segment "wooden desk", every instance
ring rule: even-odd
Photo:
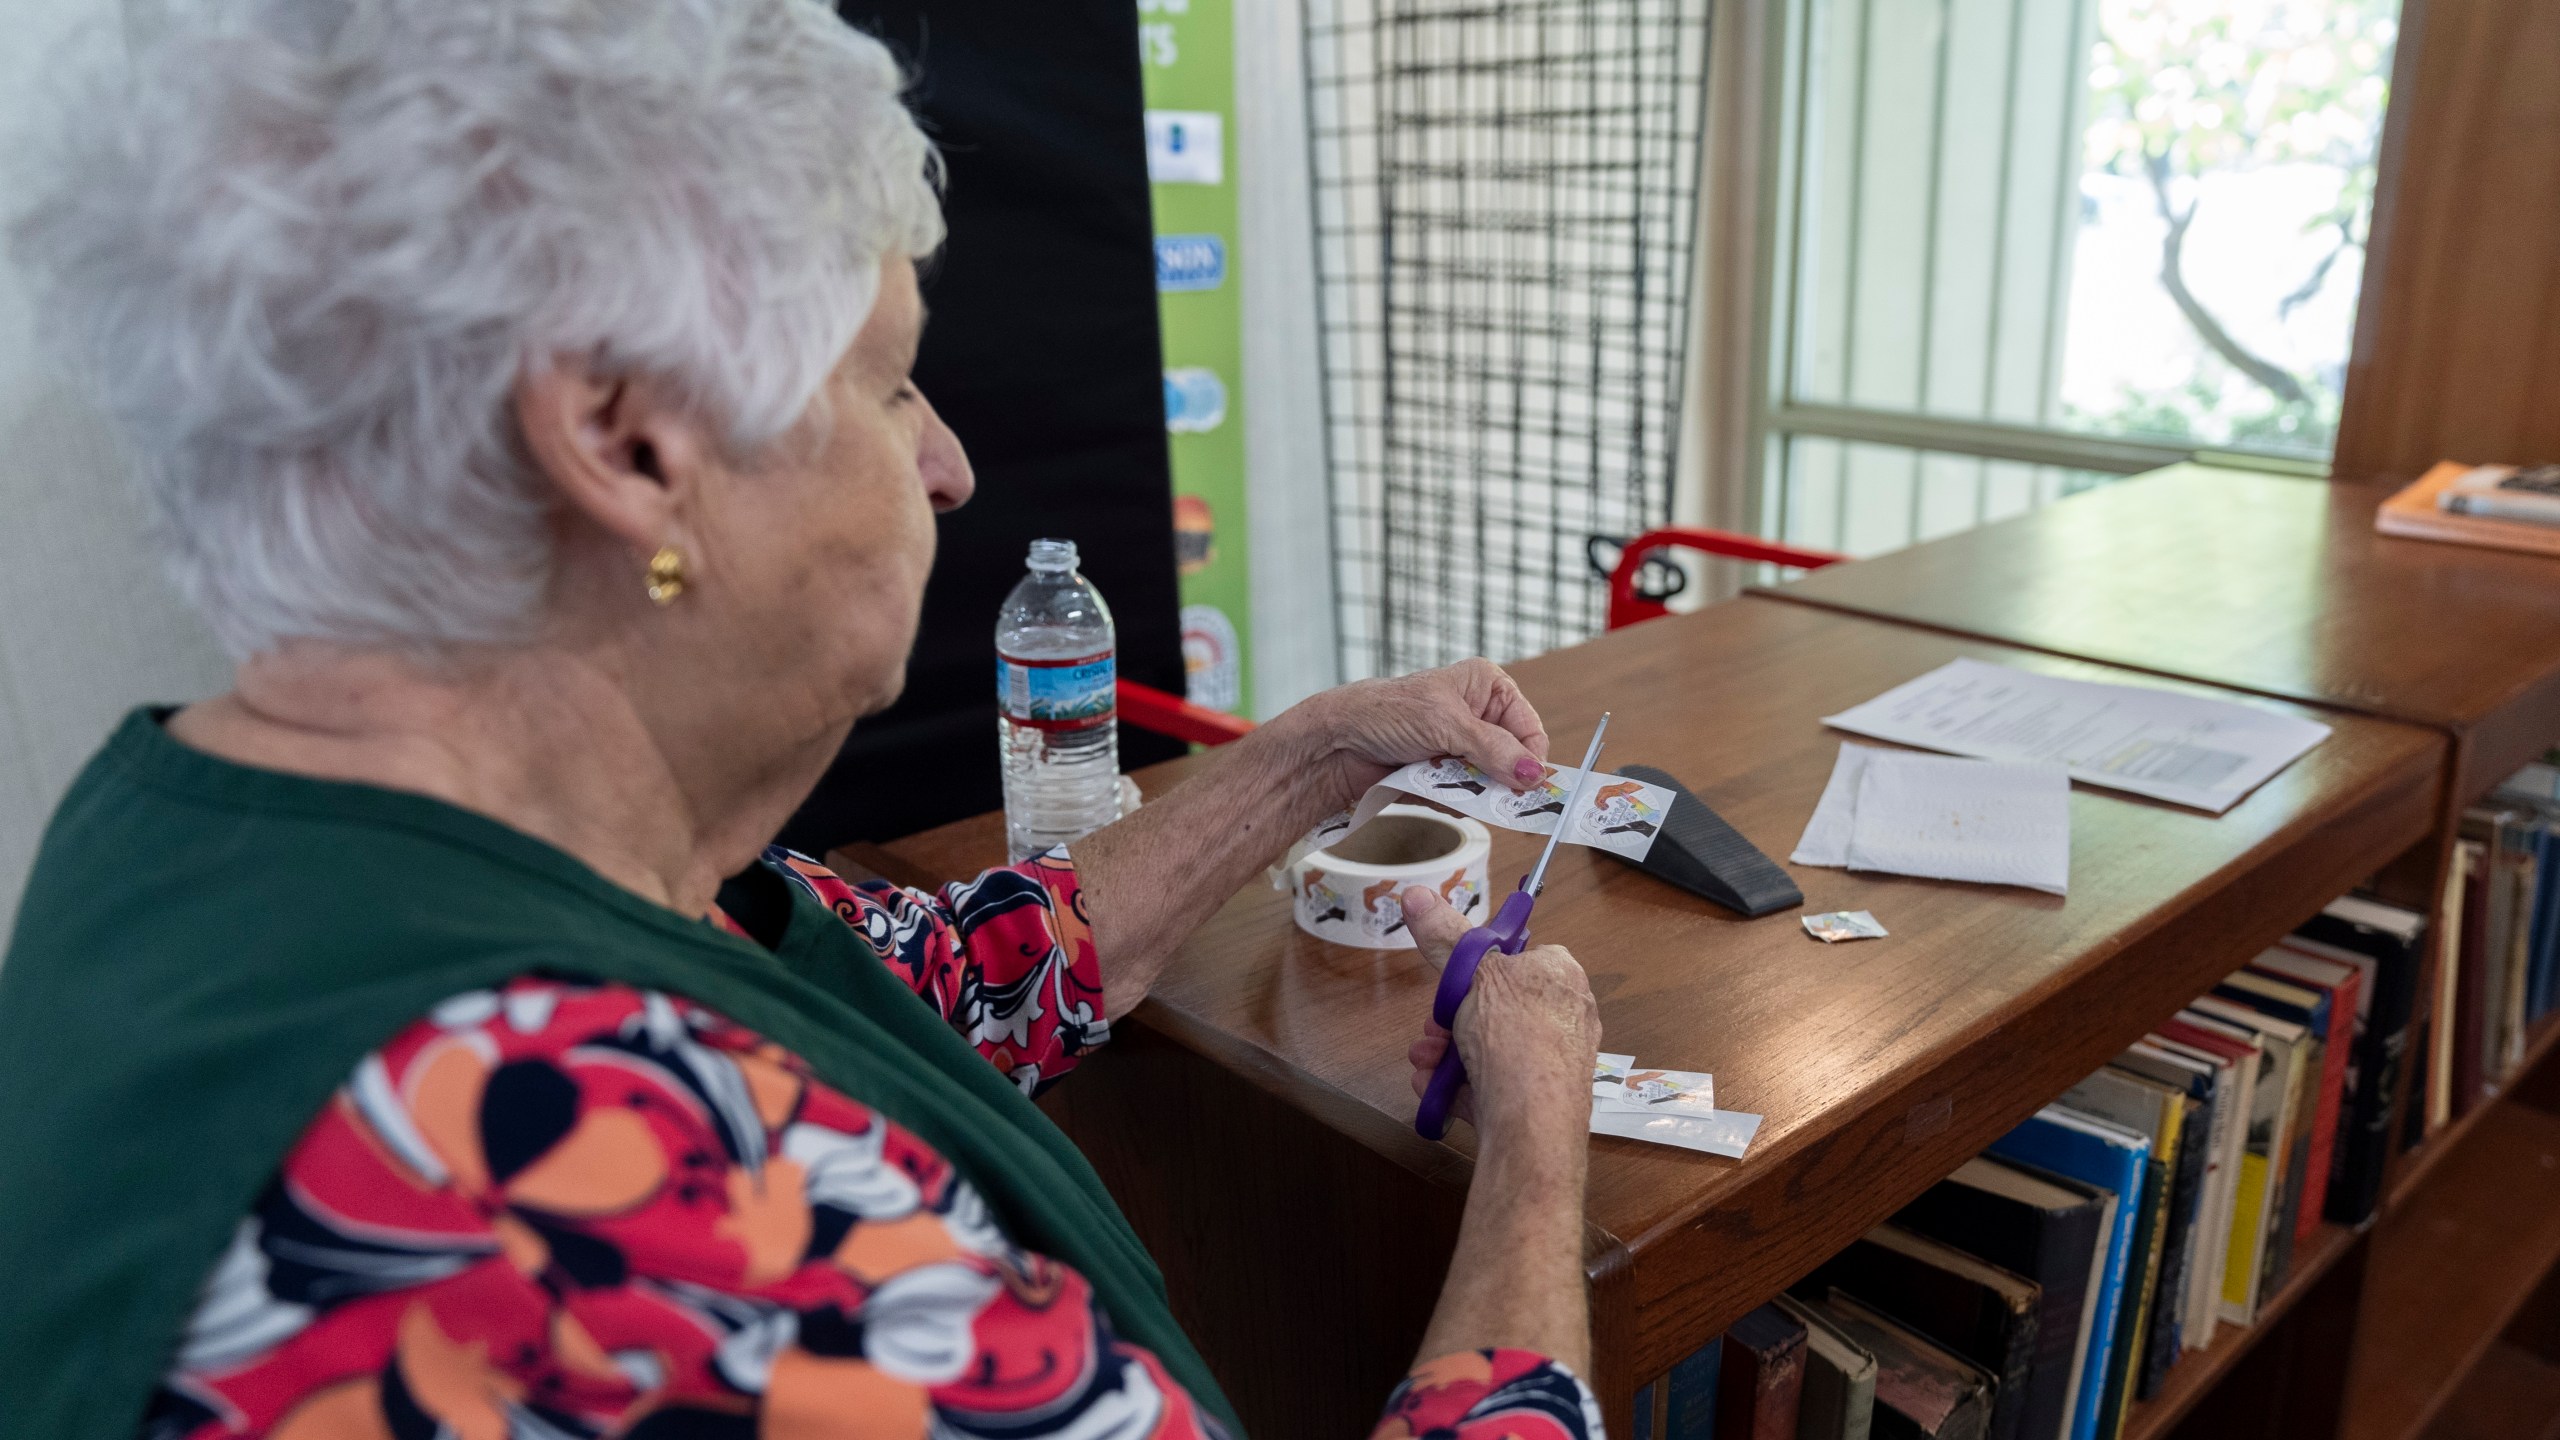
[[[2445,740],[2432,730],[2333,713],[2336,734],[2221,818],[2076,787],[2071,896],[1795,868],[1810,910],[1869,908],[1894,934],[1887,941],[1821,946],[1787,913],[1747,922],[1582,848],[1560,855],[1536,919],[1539,938],[1570,945],[1589,968],[1612,1050],[1716,1074],[1719,1103],[1767,1117],[1749,1157],[1739,1162],[1605,1138],[1593,1141],[1589,1201],[1598,1385],[1621,1435],[1634,1389],[1832,1253],[2427,831],[2436,818]],[[1259,1439],[1360,1434],[1413,1354],[1455,1234],[1474,1141],[1462,1127],[1445,1146],[1415,1137],[1404,1050],[1427,1012],[1431,980],[1418,958],[1336,948],[1297,932],[1283,896],[1257,883],[1216,911],[1107,1051],[1051,1097],[1164,1265],[1177,1307]],[[1789,853],[1831,768],[1840,737],[1817,720],[1961,654],[2071,677],[2136,679],[2105,667],[1757,597],[1620,632],[1513,667],[1563,749],[1580,743],[1604,706],[1615,712],[1608,760],[1669,768],[1773,857]],[[957,877],[1001,860],[1001,817],[986,815],[885,847],[899,865]],[[1495,873],[1525,871],[1536,839],[1497,831]],[[1206,763],[1195,756],[1141,773],[1153,796]]]
[[[2371,515],[2395,485],[2331,482],[2188,464],[2094,490],[2030,514],[1865,561],[1813,572],[1764,594],[2243,690],[2437,726],[2455,737],[2453,800],[2471,800],[2560,739],[2560,560],[2375,534]]]

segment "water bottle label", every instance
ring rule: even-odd
[[[1052,660],[998,656],[998,697],[1006,717],[1015,724],[1050,730],[1080,730],[1112,722],[1116,717],[1115,660],[1108,651],[1084,657]]]

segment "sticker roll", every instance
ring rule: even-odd
[[[1379,950],[1414,948],[1404,923],[1400,895],[1407,885],[1421,885],[1436,892],[1473,922],[1486,918],[1490,838],[1486,826],[1475,820],[1415,805],[1392,804],[1356,830],[1290,863],[1287,878],[1296,924],[1310,935],[1340,944]]]

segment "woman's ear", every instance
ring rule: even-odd
[[[648,383],[623,376],[596,375],[580,362],[563,357],[547,367],[520,375],[512,395],[516,418],[527,452],[570,510],[643,554],[670,542],[679,514],[687,508],[710,449],[693,418],[668,403]]]

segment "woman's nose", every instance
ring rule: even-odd
[[[974,493],[975,483],[973,469],[958,438],[933,409],[929,400],[924,400],[925,423],[919,443],[918,467],[929,499],[937,512],[946,512],[964,505]]]

